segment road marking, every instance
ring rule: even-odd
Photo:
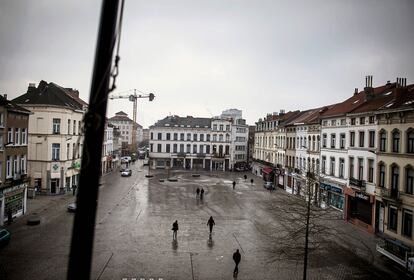
[[[192,254],[190,251],[189,255],[190,253],[190,259],[191,267],[192,275],[192,279],[194,280],[193,264],[192,258]]]
[[[240,248],[243,253],[244,255],[245,253],[242,247],[234,233],[233,234],[233,235]]]
[[[104,266],[101,271],[99,275],[96,279],[97,280],[99,280],[102,275],[104,271],[108,265],[113,255],[113,252],[111,252],[111,254]]]
[[[136,218],[136,223],[142,211],[142,209],[140,209],[140,212],[138,214]]]

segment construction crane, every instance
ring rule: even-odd
[[[142,91],[136,89],[132,89],[115,95],[110,95],[108,98],[112,100],[115,99],[127,99],[132,102],[133,102],[133,120],[132,143],[132,152],[136,152],[137,142],[136,144],[137,124],[137,99],[140,98],[148,98],[150,102],[151,100],[152,102],[155,96],[152,92],[147,94],[142,92]],[[137,94],[137,92],[139,92],[142,94]]]

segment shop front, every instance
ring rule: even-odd
[[[263,168],[262,168],[261,172],[263,180],[266,181],[274,182],[274,175],[273,168],[268,166]]]
[[[27,196],[26,195],[28,185],[27,182],[23,182],[16,185],[11,186],[0,190],[0,225],[4,224],[8,219],[8,212],[11,211],[12,217],[15,218],[23,215],[26,211]]]
[[[362,191],[352,189],[348,187],[349,188],[345,188],[346,208],[345,215],[345,219],[350,222],[363,228],[372,233],[374,232],[373,219],[374,207],[375,197]]]
[[[342,187],[339,186],[331,183],[327,183],[321,182],[319,186],[321,191],[320,193],[321,207],[324,208],[331,206],[339,210],[343,211],[344,207],[344,195]]]

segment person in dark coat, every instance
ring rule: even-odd
[[[233,255],[233,259],[235,263],[234,274],[237,274],[238,272],[238,266],[241,260],[241,253],[240,255],[238,248],[235,253]]]
[[[211,236],[213,227],[215,224],[215,222],[212,216],[211,215],[207,223],[208,227],[209,225],[210,234]]]
[[[198,187],[196,190],[196,198],[198,198],[200,193],[200,189]]]
[[[204,193],[204,189],[202,187],[200,194],[200,198],[202,201]]]
[[[251,180],[250,179],[251,185],[253,185],[254,179],[253,178]]]
[[[12,212],[11,208],[8,208],[7,213],[8,221],[8,225],[9,225],[11,224],[13,219]]]
[[[234,180],[232,184],[233,185],[233,189],[235,189],[236,182]]]
[[[72,186],[73,196],[75,196],[77,187],[78,186],[74,185]]]
[[[173,224],[172,226],[173,234],[173,240],[175,240],[176,242],[177,238],[178,224],[178,223],[177,219]]]
[[[247,178],[247,175],[244,175],[244,179],[246,182]]]

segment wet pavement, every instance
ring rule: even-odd
[[[300,230],[303,226],[303,218],[300,199],[279,189],[271,193],[263,188],[261,179],[247,173],[199,172],[200,177],[193,177],[194,172],[172,171],[168,174],[163,170],[150,171],[155,177],[145,179],[148,169],[139,162],[131,166],[133,173],[131,177],[121,177],[117,171],[104,177],[100,192],[94,249],[92,279],[191,279],[234,279],[232,254],[239,248],[242,258],[237,279],[302,279],[303,267],[303,236]],[[39,226],[31,227],[26,226],[23,217],[10,227],[12,240],[9,246],[0,251],[0,279],[65,279],[73,215],[66,212],[66,205],[74,199],[68,195],[58,198],[54,197],[42,213],[42,222]],[[321,214],[315,210],[311,247],[316,249],[309,254],[308,279],[401,279],[404,275],[397,271],[375,252],[375,237],[341,220],[335,210]],[[171,227],[176,219],[179,225],[177,242],[173,242]],[[207,221],[212,215],[216,224],[210,239]],[[204,200],[196,198],[196,187],[205,189]],[[165,180],[168,176],[176,178],[177,182]],[[234,191],[231,184],[234,179],[237,183]],[[254,178],[255,183],[251,186],[249,178]],[[245,173],[248,177],[247,182],[242,178]]]

